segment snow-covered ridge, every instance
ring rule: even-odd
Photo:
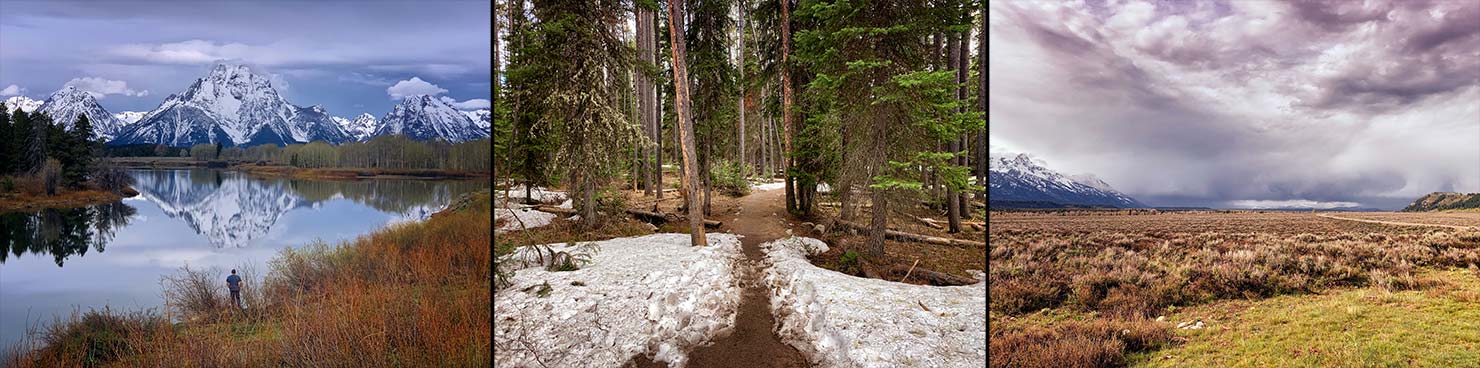
[[[339,117],[333,117],[334,121],[355,141],[363,141],[368,140],[379,126],[378,119],[372,115],[367,113],[362,113],[352,120]]]
[[[455,143],[486,138],[491,134],[471,118],[445,101],[428,95],[419,95],[405,98],[380,120],[379,125],[372,136],[391,134],[403,134],[413,139],[423,140],[440,139]]]
[[[147,112],[124,111],[124,112],[115,113],[114,116],[117,119],[121,121],[126,125],[136,122],[144,116]]]
[[[591,258],[592,262],[575,271],[550,272],[532,262],[509,262],[516,268],[509,287],[495,294],[494,366],[619,367],[638,353],[681,367],[687,362],[686,351],[732,331],[742,291],[736,283],[735,265],[742,257],[737,235],[710,233],[708,247],[690,247],[689,235],[669,233],[592,242],[598,247]],[[532,248],[525,247],[506,257],[532,258]],[[552,250],[571,252],[575,247],[554,243]],[[543,298],[535,292],[547,283],[551,289]]]
[[[67,86],[51,94],[35,112],[43,113],[52,118],[54,122],[60,123],[67,129],[71,129],[79,116],[87,116],[92,127],[94,136],[106,140],[112,139],[126,124],[116,118],[99,104],[92,94],[79,90],[72,86]]]
[[[269,78],[243,65],[216,64],[205,77],[198,79],[185,91],[171,95],[157,107],[119,134],[116,144],[164,143],[173,146],[188,146],[193,144],[218,142],[239,145],[304,143],[314,141],[322,141],[337,144],[348,140],[348,136],[321,106],[301,107],[291,104],[274,89]]]
[[[34,100],[26,96],[13,96],[5,100],[6,111],[7,115],[12,113],[18,109],[28,113],[33,112],[43,104],[43,101]]]
[[[826,251],[827,245],[818,239],[792,237],[762,244],[772,265],[764,278],[771,291],[771,310],[779,318],[777,332],[789,345],[797,347],[821,367],[986,367],[986,283],[948,287],[913,285],[875,279],[861,278],[816,267],[806,259],[806,255]]]
[[[1025,200],[1053,202],[1067,204],[1108,205],[1118,207],[1145,207],[1144,205],[1126,195],[1115,190],[1107,183],[1090,174],[1066,176],[1045,167],[1041,161],[1035,160],[1027,154],[1007,155],[994,155],[989,156],[989,174],[988,187],[990,195],[995,200]]]

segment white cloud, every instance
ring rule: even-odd
[[[153,62],[171,64],[204,64],[226,59],[244,59],[256,54],[251,46],[239,43],[218,44],[212,41],[198,40],[188,40],[183,42],[160,44],[127,44],[114,48],[111,53],[118,56]]]
[[[20,95],[25,93],[26,89],[18,86],[14,84],[12,84],[7,87],[3,89],[0,89],[0,96],[11,96]]]
[[[102,98],[111,94],[121,94],[127,96],[146,96],[150,93],[146,90],[138,91],[128,88],[127,83],[124,81],[106,79],[94,77],[87,77],[83,78],[74,78],[63,85],[70,86],[82,91],[87,92],[98,98]]]
[[[1346,207],[1355,207],[1360,204],[1353,202],[1332,201],[1328,202],[1305,200],[1235,200],[1228,202],[1229,206],[1234,208],[1257,209],[1303,208],[1328,209]]]
[[[491,101],[486,99],[470,99],[465,101],[459,102],[450,97],[442,96],[441,99],[459,110],[468,110],[487,109],[491,107]]]
[[[387,89],[388,94],[394,99],[401,99],[412,96],[421,95],[435,95],[448,92],[448,90],[439,87],[434,84],[422,80],[418,77],[412,77],[411,79],[400,81]]]

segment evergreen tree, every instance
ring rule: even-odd
[[[69,145],[65,147],[66,154],[63,163],[63,177],[66,184],[73,187],[78,187],[86,181],[93,168],[93,161],[98,144],[93,140],[93,127],[85,114],[79,114],[78,119],[74,124],[71,133],[63,135],[68,137]]]
[[[543,113],[538,122],[558,137],[560,143],[555,146],[555,161],[578,189],[575,203],[582,213],[582,220],[588,225],[595,224],[595,192],[598,187],[605,186],[624,156],[615,153],[624,151],[634,139],[640,139],[640,129],[634,121],[627,118],[616,94],[620,91],[616,75],[628,70],[635,55],[616,35],[625,12],[620,1],[539,0],[534,2],[539,38],[531,56],[541,68],[543,81],[538,84]]]
[[[801,67],[815,75],[803,92],[812,114],[808,121],[851,123],[846,151],[849,164],[842,166],[841,189],[858,182],[871,189],[873,215],[867,251],[873,257],[883,256],[883,242],[891,205],[922,194],[924,176],[927,171],[935,172],[947,186],[959,191],[966,188],[967,169],[950,161],[956,153],[937,149],[936,140],[955,140],[965,132],[981,128],[980,116],[960,111],[966,102],[957,99],[957,77],[953,71],[929,71],[931,45],[925,44],[931,33],[950,33],[959,17],[960,6],[944,6],[924,1],[877,2],[817,1],[805,3],[797,12],[798,22],[810,25],[798,31],[796,56]]]
[[[13,153],[16,143],[13,139],[13,126],[10,121],[10,116],[6,109],[4,102],[0,102],[0,175],[8,175],[14,172],[14,167],[17,160]]]
[[[725,0],[688,0],[691,8],[689,26],[686,30],[687,64],[692,80],[691,94],[696,145],[700,148],[697,154],[701,177],[704,182],[704,213],[710,212],[712,189],[709,172],[713,164],[713,152],[719,145],[721,152],[727,151],[729,138],[734,137],[727,133],[734,129],[736,112],[734,100],[736,96],[735,69],[729,58],[731,41],[728,32],[733,23],[729,15],[732,2]]]

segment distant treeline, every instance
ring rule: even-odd
[[[306,144],[293,144],[285,146],[266,144],[248,147],[234,147],[217,144],[198,144],[189,148],[177,148],[160,145],[133,145],[107,147],[111,155],[121,157],[188,157],[203,161],[215,160],[256,162],[307,168],[373,168],[396,169],[432,169],[483,172],[491,171],[492,148],[490,139],[484,139],[453,144],[442,141],[418,141],[399,135],[382,135],[365,142],[348,143],[337,146],[318,141]]]

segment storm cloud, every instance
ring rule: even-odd
[[[1355,204],[1366,207],[1395,208],[1433,190],[1480,192],[1480,1],[1312,1],[1290,2],[1260,1],[1176,2],[1106,1],[1078,2],[1004,1],[989,4],[989,139],[994,153],[1028,152],[1065,174],[1093,173],[1119,190],[1152,205],[1243,207],[1283,203],[1306,204],[1313,207]]]
[[[396,101],[388,98],[386,89],[401,81],[416,78],[443,88],[446,95],[459,100],[490,99],[491,5],[488,1],[429,1],[407,2],[376,1],[246,2],[114,1],[0,1],[0,86],[17,85],[14,91],[40,100],[69,83],[107,97],[99,102],[111,111],[146,111],[206,74],[213,63],[226,62],[249,65],[268,76],[283,95],[298,105],[323,104],[333,115],[352,116],[366,112],[379,116],[389,111]]]

